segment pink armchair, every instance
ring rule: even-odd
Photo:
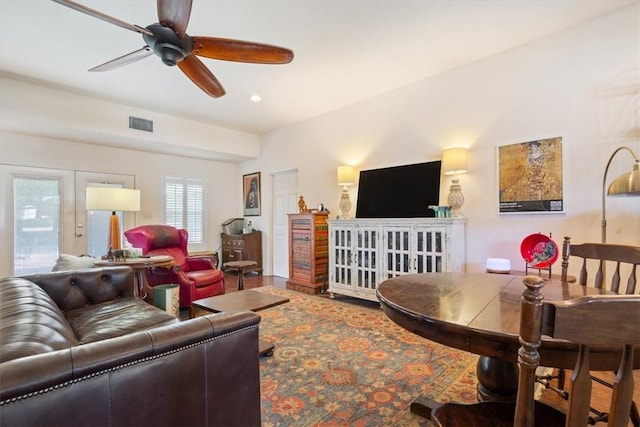
[[[142,249],[143,255],[168,255],[174,258],[175,264],[170,268],[153,268],[147,278],[148,282],[151,287],[162,284],[180,284],[180,306],[191,308],[191,304],[194,300],[224,294],[225,290],[224,276],[223,271],[217,268],[218,261],[211,256],[195,257],[189,256],[187,251],[188,233],[186,229],[179,229],[166,225],[144,225],[125,231],[125,236],[133,247]]]

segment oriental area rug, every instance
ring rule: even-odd
[[[274,356],[261,358],[261,398],[263,427],[286,426],[431,426],[426,420],[409,412],[411,400],[420,395],[428,396],[437,401],[454,401],[471,404],[476,401],[476,356],[429,341],[405,330],[388,319],[377,303],[362,301],[347,297],[329,298],[325,296],[311,296],[267,285],[254,290],[290,297],[290,302],[261,311],[260,337],[275,344]]]

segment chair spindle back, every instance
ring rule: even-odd
[[[606,286],[605,269],[606,260],[615,263],[615,269],[609,280],[610,284],[608,290],[618,293],[631,294],[636,293],[637,283],[637,271],[640,264],[640,246],[598,243],[571,244],[570,237],[564,237],[562,252],[562,265],[561,280],[566,282],[570,256],[583,258],[579,276],[578,284],[585,286],[593,284],[594,287],[600,289]],[[621,267],[624,263],[628,265],[628,273],[623,284],[621,276]],[[596,271],[590,284],[590,274],[588,270],[589,260],[597,265],[597,269],[591,271],[591,275]],[[623,285],[623,289],[619,288]]]

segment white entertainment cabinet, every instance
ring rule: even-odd
[[[335,293],[377,302],[376,290],[378,285],[385,280],[396,276],[413,273],[440,272],[459,272],[465,269],[465,218],[414,218],[386,219],[344,219],[328,220],[329,232],[329,286],[328,291],[333,298]]]

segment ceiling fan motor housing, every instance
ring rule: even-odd
[[[158,23],[147,26],[147,29],[153,33],[153,37],[143,33],[143,37],[148,46],[152,49],[155,54],[160,57],[163,63],[170,66],[174,66],[179,62],[190,55],[193,49],[193,40],[186,33],[182,39],[177,36],[173,29],[164,26]]]

